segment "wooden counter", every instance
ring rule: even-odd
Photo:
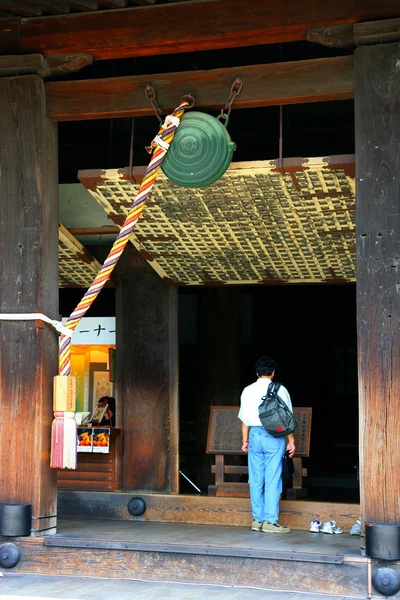
[[[121,485],[122,447],[121,440],[121,430],[117,429],[111,429],[110,446],[110,452],[106,454],[100,453],[78,453],[77,470],[58,470],[57,477],[58,490],[82,490],[105,491],[121,491]]]

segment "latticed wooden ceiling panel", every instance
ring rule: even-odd
[[[186,189],[173,184],[162,174],[158,178],[149,201],[131,239],[132,243],[145,257],[157,273],[171,283],[191,285],[343,282],[355,280],[355,198],[354,165],[345,156],[328,159],[304,159],[298,167],[285,160],[284,169],[277,169],[276,162],[234,163],[219,181],[204,189]],[[121,226],[138,189],[138,171],[131,176],[125,171],[101,171],[101,177],[82,172],[79,177],[114,222]]]
[[[66,228],[60,222],[59,227],[59,285],[61,288],[70,287],[76,287],[89,288],[101,266],[98,262]]]

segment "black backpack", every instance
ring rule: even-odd
[[[268,388],[266,396],[263,397],[258,409],[259,411],[259,417],[263,427],[270,435],[276,438],[284,437],[295,431],[296,427],[296,420],[293,414],[287,406],[285,402],[279,397],[278,393],[281,383],[271,381]]]

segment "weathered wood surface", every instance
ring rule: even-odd
[[[177,288],[166,285],[155,273],[131,273],[118,276],[116,307],[117,327],[116,382],[119,396],[123,403],[123,489],[128,490],[177,493],[179,484],[179,437],[177,335]]]
[[[196,108],[216,109],[224,106],[229,88],[237,76],[243,77],[244,85],[240,94],[235,100],[234,108],[250,108],[254,107],[349,99],[353,98],[353,56],[339,57],[208,70],[137,76],[73,81],[58,81],[46,83],[47,112],[49,118],[59,121],[134,116],[151,116],[154,112],[144,93],[146,86],[150,83],[156,89],[158,103],[166,113],[173,110],[182,96],[190,92],[195,96]]]
[[[239,482],[224,482],[217,484],[217,481],[215,487],[215,492],[216,496],[223,497],[227,497],[250,498],[249,483]]]
[[[171,552],[175,549],[185,553],[204,553],[208,550],[216,555],[227,555],[254,550],[258,555],[252,554],[253,557],[271,557],[271,551],[289,553],[289,557],[282,554],[282,558],[290,559],[290,554],[293,549],[302,554],[297,558],[319,563],[323,555],[327,561],[337,564],[345,559],[360,558],[359,541],[358,537],[346,535],[330,537],[313,535],[310,531],[293,530],[290,537],[282,536],[254,535],[249,526],[241,527],[220,526],[197,524],[173,523],[96,519],[59,519],[58,537],[48,536],[44,539],[45,545],[55,547],[83,547],[90,543],[91,548],[98,546],[102,548],[119,548],[118,544],[129,543],[129,548],[142,550],[145,546],[152,550]],[[335,556],[339,557],[340,561],[335,561]]]
[[[400,154],[399,150],[400,126],[400,43],[356,49],[355,55],[356,173],[357,204],[356,217],[357,277],[357,323],[360,423],[360,475],[361,509],[363,520],[397,524],[400,520],[399,490],[400,486],[400,236]]]
[[[224,473],[229,474],[248,474],[248,467],[246,466],[241,466],[225,465],[224,468]],[[216,465],[212,465],[211,470],[212,473],[216,473]]]
[[[257,0],[232,0],[228,3],[218,0],[204,0],[196,2],[177,3],[152,7],[145,7],[60,16],[20,19],[20,37],[4,34],[4,43],[9,54],[11,42],[14,53],[32,53],[55,54],[77,52],[87,52],[97,60],[153,55],[288,42],[305,39],[307,29],[364,21],[398,17],[398,0],[385,0],[379,3],[375,0],[333,1],[323,3],[312,0],[304,0],[301,4],[296,0],[277,3],[268,3]],[[4,52],[3,35],[0,35],[0,52]]]
[[[349,48],[372,44],[378,44],[394,42],[400,40],[400,18],[375,21],[369,21],[352,25],[342,25],[324,28],[310,30],[307,34],[307,40],[316,43],[332,48]]]
[[[0,77],[15,76],[19,75],[36,74],[43,78],[47,78],[53,76],[58,76],[72,73],[77,71],[93,62],[92,57],[86,54],[80,54],[65,56],[54,55],[47,58],[40,54],[0,56]]]
[[[46,58],[40,54],[32,54],[27,56],[21,56],[17,55],[9,56],[0,56],[0,77],[19,75],[36,74],[40,71],[46,68]]]
[[[243,498],[178,495],[150,494],[138,494],[144,500],[147,507],[143,516],[134,519],[141,521],[157,521],[175,523],[206,524],[237,526],[248,526],[252,519],[249,498]],[[136,494],[128,493],[116,494],[68,491],[59,493],[58,509],[60,515],[64,517],[85,518],[97,518],[100,511],[103,518],[114,519],[133,519],[127,508],[128,501]],[[355,504],[302,501],[290,501],[282,500],[280,506],[280,522],[294,529],[308,530],[311,520],[318,519],[324,522],[334,519],[338,522],[345,532],[348,532],[359,516],[360,506]]]
[[[164,552],[64,548],[44,546],[27,541],[17,541],[22,553],[22,561],[13,569],[13,573],[52,574],[62,576],[74,576],[78,573],[87,577],[101,577],[107,579],[138,579],[142,581],[174,582],[203,584],[212,584],[283,590],[331,594],[366,597],[367,591],[367,562],[358,560],[346,561],[341,564],[248,558],[229,556],[209,556],[202,554],[183,554]]]
[[[57,126],[45,117],[45,98],[43,81],[35,75],[0,80],[0,102],[2,109],[0,119],[0,255],[0,313],[42,312],[52,318],[58,318],[58,189],[57,166]],[[0,322],[0,503],[32,503],[33,517],[54,515],[56,511],[56,472],[50,469],[50,436],[52,417],[52,393],[53,377],[57,372],[58,336],[52,328],[39,322],[29,321]],[[33,521],[33,530],[54,526],[54,519]]]

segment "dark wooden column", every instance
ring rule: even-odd
[[[215,461],[215,457],[206,453],[206,447],[209,419],[211,406],[239,406],[241,390],[240,349],[240,292],[238,288],[230,287],[211,287],[200,291],[198,295],[198,329],[196,391],[197,463],[195,483],[203,490],[207,491],[207,486],[214,483],[214,477],[211,473],[211,466]]]
[[[134,272],[120,275],[118,279],[116,306],[117,332],[116,346],[117,374],[117,393],[122,410],[123,448],[123,489],[147,492],[179,493],[179,469],[178,446],[179,441],[178,386],[177,288],[166,285],[156,273]]]
[[[387,523],[400,522],[400,298],[400,43],[363,47],[355,50],[355,80],[357,220],[356,224],[357,246],[357,316],[360,416],[360,463],[361,509],[363,520]],[[344,415],[337,419],[339,427]]]
[[[43,82],[37,75],[0,80],[0,313],[42,312],[52,318],[58,318],[58,188],[57,165],[57,126],[45,117],[45,99]],[[52,377],[57,374],[58,336],[52,328],[39,322],[32,321],[0,322],[0,503],[32,503],[33,517],[56,515],[56,473],[49,467],[50,435],[52,416]],[[46,529],[55,525],[55,519],[33,519],[32,530]]]

